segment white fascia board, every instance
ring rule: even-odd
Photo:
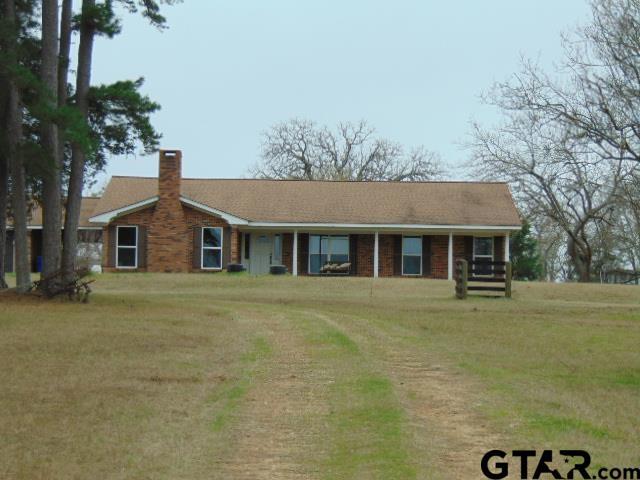
[[[79,225],[78,230],[102,230],[102,227],[96,226],[94,227],[80,226]],[[44,226],[40,225],[35,225],[33,226],[27,226],[27,231],[34,230],[42,230]],[[7,226],[7,230],[13,230],[14,226]],[[62,230],[64,230],[64,226],[62,226]]]
[[[519,225],[494,226],[482,225],[435,225],[413,224],[350,224],[328,223],[304,223],[248,222],[247,227],[266,228],[285,228],[318,229],[326,228],[331,229],[380,230],[378,231],[405,230],[423,230],[456,231],[519,231],[523,227]]]
[[[90,223],[107,224],[117,217],[124,214],[130,213],[137,210],[152,204],[158,201],[159,197],[155,196],[136,203],[114,210],[97,215],[89,218]]]
[[[223,219],[231,225],[247,225],[250,223],[245,219],[232,215],[228,213],[211,207],[201,203],[195,201],[181,195],[180,199],[183,203],[201,211],[215,215]]]

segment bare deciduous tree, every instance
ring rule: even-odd
[[[621,219],[633,219],[632,209],[621,208],[623,192],[640,168],[640,29],[640,0],[592,0],[592,22],[564,38],[566,60],[551,76],[529,60],[524,62],[522,71],[508,81],[497,84],[486,99],[501,110],[507,119],[502,128],[490,132],[475,124],[473,145],[477,172],[510,181],[524,209],[537,218],[540,226],[548,220],[563,230],[572,269],[581,281],[589,281],[594,257],[599,265],[606,263],[614,251],[619,252],[622,231]],[[634,234],[628,221],[626,234],[630,239]],[[610,229],[617,229],[618,236],[610,235]],[[627,201],[635,201],[626,195]]]
[[[531,111],[507,113],[508,121],[500,128],[489,131],[476,124],[474,128],[473,155],[473,166],[476,176],[488,179],[497,179],[509,182],[521,207],[531,219],[550,219],[565,235],[568,254],[579,281],[590,281],[593,258],[593,243],[597,227],[602,224],[610,224],[621,186],[637,169],[637,165],[623,159],[604,159],[594,152],[589,142],[577,142],[562,128]],[[502,101],[499,96],[494,102],[500,107]]]
[[[572,34],[563,37],[566,55],[565,60],[552,76],[530,61],[523,62],[523,70],[509,81],[498,85],[503,99],[503,107],[513,110],[531,110],[561,125],[570,134],[577,138],[589,140],[596,154],[604,158],[623,158],[640,163],[640,34],[640,0],[593,0],[591,4],[592,10],[592,21]]]
[[[373,180],[406,181],[431,180],[442,175],[443,168],[438,156],[422,147],[416,148],[407,153],[400,144],[375,136],[375,130],[363,121],[356,123],[340,123],[335,130],[324,127],[318,127],[313,121],[294,119],[276,125],[264,134],[262,149],[262,160],[249,171],[254,177],[280,179],[335,180],[369,181]]]

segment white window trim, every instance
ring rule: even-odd
[[[138,258],[139,236],[139,229],[137,225],[116,225],[116,254],[115,265],[116,269],[138,269]],[[119,246],[119,232],[120,228],[135,228],[135,234],[136,242],[135,246]],[[119,266],[119,248],[127,248],[135,250],[134,261],[135,259],[135,266]]]
[[[477,236],[473,236],[473,260],[476,260],[476,258],[485,259],[490,258],[491,262],[495,261],[495,238],[492,236],[482,235]],[[492,246],[491,251],[491,255],[476,255],[476,244],[475,242],[476,238],[490,238]],[[490,277],[494,275],[493,271],[495,267],[491,266],[491,273],[485,274],[474,274],[474,276],[483,277]]]
[[[224,233],[223,228],[219,227],[203,226],[201,229],[201,250],[200,254],[201,260],[201,270],[212,270],[219,271],[223,269],[223,253]],[[220,247],[205,247],[204,242],[204,229],[215,229],[220,230]],[[204,267],[204,250],[220,250],[220,267]]]
[[[412,235],[402,235],[401,252],[401,276],[408,276],[415,277],[423,275],[423,249],[422,236]],[[404,256],[405,258],[404,249],[404,238],[418,238],[421,240],[420,255],[419,254],[420,260],[420,273],[416,274],[410,273],[404,274]],[[419,256],[414,254],[408,254],[405,256],[410,256],[414,257]]]
[[[331,234],[317,233],[309,234],[309,243],[308,264],[307,269],[308,275],[326,275],[320,272],[311,272],[311,258],[312,254],[310,249],[311,237],[313,236],[324,237],[322,236],[331,237],[346,237],[348,242],[347,259],[347,263],[351,262],[350,255],[351,248],[350,241],[350,235],[346,234]],[[330,261],[331,251],[327,253],[328,261]],[[348,274],[342,274],[347,276]],[[317,253],[313,255],[318,255]],[[331,245],[331,242],[328,243]]]

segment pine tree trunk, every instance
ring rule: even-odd
[[[7,244],[6,245],[7,233],[7,214],[6,216],[8,200],[8,162],[6,157],[4,154],[0,154],[0,289],[7,289],[7,284],[5,278],[5,271],[6,267],[5,263]],[[2,106],[4,111],[6,112],[6,104],[3,102]],[[6,122],[1,123],[3,129],[6,129]],[[2,85],[6,91],[6,87],[3,81]]]
[[[43,243],[42,276],[46,277],[58,271],[60,267],[62,202],[61,197],[61,160],[59,156],[58,139],[58,129],[56,123],[50,118],[43,118],[41,131],[42,145],[47,160],[42,179]],[[42,43],[41,66],[41,81],[48,94],[51,107],[57,106],[58,80],[58,4],[57,0],[42,0]],[[43,284],[45,290],[49,287]]]
[[[5,262],[7,247],[7,223],[8,191],[9,181],[8,160],[4,150],[0,150],[0,289],[7,289],[7,284],[5,278],[5,273],[6,267]],[[8,96],[7,98],[8,82],[6,77],[0,77],[0,131],[6,132],[7,120],[7,106]]]
[[[19,292],[25,292],[31,285],[29,260],[27,246],[27,212],[26,183],[24,166],[20,152],[20,144],[23,134],[22,126],[23,122],[21,104],[21,97],[19,89],[14,78],[7,78],[6,137],[7,161],[10,168],[12,179],[12,200],[15,254],[16,287]],[[16,21],[15,4],[13,0],[6,0],[5,4],[4,13],[8,23],[13,27]],[[8,63],[12,65],[17,65],[16,42],[12,41],[6,50],[9,58]]]
[[[57,98],[59,107],[65,106],[68,98],[68,77],[70,62],[70,57],[71,37],[72,31],[71,27],[73,2],[72,0],[63,0],[61,12],[60,23],[59,59],[58,68],[58,87]],[[64,133],[64,129],[59,128],[58,135],[58,141],[59,157],[60,161],[64,163],[65,138]]]
[[[84,186],[84,174],[86,153],[81,144],[73,143],[68,193],[65,216],[64,239],[62,266],[65,274],[72,274],[77,256],[78,229],[83,188]],[[76,105],[84,121],[88,122],[88,101],[91,77],[92,58],[95,32],[94,22],[88,16],[93,14],[95,0],[84,0],[82,6],[82,20],[80,30],[80,40],[78,54],[78,64],[76,86]]]

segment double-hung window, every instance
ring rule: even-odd
[[[116,264],[117,268],[137,268],[138,248],[138,226],[117,226],[116,233]]]
[[[325,273],[324,267],[329,264],[334,264],[341,265],[349,262],[349,239],[348,235],[309,235],[309,273],[314,274]],[[336,270],[331,270],[340,273],[348,273],[348,271]]]
[[[202,232],[201,269],[207,269],[218,270],[222,269],[222,257],[223,229],[220,227],[203,227]]]
[[[403,236],[402,241],[402,275],[422,275],[422,236]]]
[[[482,262],[492,262],[494,258],[494,250],[493,237],[474,237],[473,254],[473,259]],[[492,265],[476,265],[476,273],[483,275],[491,275],[493,271]]]

